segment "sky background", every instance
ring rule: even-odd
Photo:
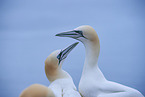
[[[55,37],[55,34],[65,31],[70,30],[82,25],[90,25],[95,29],[98,34],[100,41],[101,48],[99,60],[98,64],[107,79],[113,81],[129,86],[138,90],[145,95],[145,40],[145,0],[68,0],[59,0],[61,1],[52,0],[0,0],[0,97],[18,97],[22,90],[32,84],[37,83],[49,86],[49,82],[46,77],[44,69],[44,62],[48,55],[55,50],[64,48],[73,43],[77,41],[70,38]],[[67,71],[73,78],[76,87],[78,87],[79,82],[81,75],[82,70],[85,57],[85,49],[81,42],[77,47],[69,54],[65,61],[63,65],[63,69]]]

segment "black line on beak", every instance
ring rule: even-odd
[[[76,39],[80,37],[83,37],[87,39],[88,38],[84,37],[83,32],[80,30],[71,30],[73,31],[69,31],[56,34],[55,36],[64,37],[70,37]]]
[[[77,42],[71,45],[65,49],[61,51],[57,57],[59,61],[59,65],[61,61],[66,58],[68,54],[73,50],[71,49],[74,49],[79,42]]]

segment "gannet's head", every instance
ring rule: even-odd
[[[79,42],[77,42],[73,44],[66,48],[67,49],[61,50],[57,50],[53,52],[49,55],[45,61],[45,72],[48,79],[51,77],[56,76],[58,72],[61,68],[61,66],[64,60],[71,51],[78,43]]]
[[[27,88],[21,93],[19,97],[55,97],[55,96],[52,90],[49,88],[43,85],[38,84],[34,84],[32,85]]]
[[[89,41],[90,42],[94,42],[98,41],[99,43],[99,39],[98,36],[96,32],[92,27],[87,25],[82,25],[84,26],[80,26],[71,31],[64,32],[56,34],[56,36],[65,37],[70,37],[78,40],[84,43]]]

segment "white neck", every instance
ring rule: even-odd
[[[94,41],[92,42],[88,40],[83,43],[85,47],[86,53],[85,61],[83,71],[82,75],[83,74],[84,75],[90,73],[90,72],[94,73],[96,77],[94,78],[101,79],[101,80],[106,78],[104,76],[102,73],[99,68],[97,64],[98,63],[98,59],[100,51],[100,45],[99,40]]]
[[[57,71],[57,75],[55,76],[49,76],[48,79],[50,82],[51,83],[56,80],[58,79],[69,78],[70,77],[67,72],[61,69]]]

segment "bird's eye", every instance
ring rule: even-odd
[[[60,59],[60,55],[58,55],[57,58]]]
[[[74,30],[75,32],[79,34],[83,32],[82,31],[76,30]]]
[[[58,60],[60,60],[60,55],[57,56]]]
[[[60,60],[62,53],[61,51],[60,54],[56,57]]]
[[[78,34],[82,36],[80,37],[83,37],[87,39],[83,34],[84,33],[80,30],[73,30]]]
[[[83,35],[82,31],[78,30],[74,30],[75,32],[83,36]]]

